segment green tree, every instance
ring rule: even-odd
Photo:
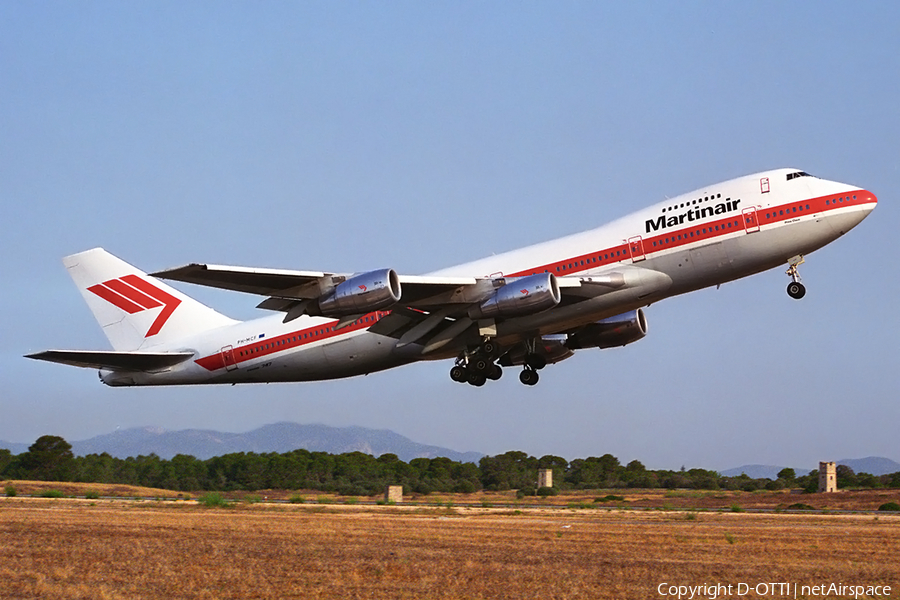
[[[169,461],[175,483],[175,489],[182,491],[195,491],[206,489],[208,484],[207,477],[207,469],[205,463],[190,455],[181,454],[177,454]]]
[[[21,456],[22,475],[28,478],[47,481],[69,481],[73,478],[75,471],[75,460],[69,443],[59,436],[46,435],[39,438],[29,447],[28,451]]]
[[[796,481],[796,474],[794,469],[790,468],[784,468],[777,473],[777,479],[783,480],[785,483],[792,484]]]
[[[836,470],[837,486],[842,489],[846,488],[857,487],[858,483],[857,477],[854,471],[851,467],[844,465],[837,465]]]
[[[76,481],[96,483],[120,483],[116,476],[118,460],[105,452],[101,454],[92,454],[76,458]]]
[[[10,450],[6,449],[0,449],[0,476],[5,475],[5,472],[14,461],[13,456]]]
[[[616,457],[610,454],[606,454],[600,457],[589,457],[585,459],[576,459],[571,462],[565,476],[565,481],[577,488],[584,489],[610,487],[614,486],[619,480],[620,463]]]
[[[534,487],[537,479],[538,460],[520,451],[511,451],[492,457],[483,457],[479,462],[482,474],[482,484],[485,489],[498,491],[528,487]]]
[[[881,488],[883,485],[878,477],[868,473],[861,472],[856,475],[857,484],[856,485],[863,488]]]

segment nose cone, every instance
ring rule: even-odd
[[[829,218],[832,227],[838,235],[843,235],[863,221],[871,212],[877,204],[877,197],[870,191],[863,189],[859,189],[851,195],[853,204],[845,207]],[[846,198],[850,201],[850,196]]]
[[[864,207],[870,211],[874,209],[877,204],[878,200],[874,193],[867,190],[861,190],[860,194]]]

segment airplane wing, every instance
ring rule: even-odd
[[[287,301],[319,298],[328,288],[347,280],[351,275],[326,272],[251,268],[197,263],[153,273],[155,277],[271,297],[269,301],[264,301],[260,307],[272,310],[282,310],[280,300]],[[427,305],[429,300],[441,303],[452,302],[454,294],[458,289],[476,285],[480,281],[491,281],[487,279],[480,280],[473,277],[439,277],[399,275],[399,281],[403,289],[403,305],[417,307],[421,304]],[[471,302],[457,293],[457,303]]]
[[[280,298],[305,299],[314,299],[321,295],[323,285],[340,283],[351,275],[324,272],[253,268],[195,263],[173,269],[156,272],[150,275],[160,278],[179,281],[223,289]],[[478,280],[472,277],[437,277],[400,275],[400,279],[404,292],[404,304],[413,305],[416,299],[423,299],[464,286],[475,284]],[[332,281],[322,281],[327,278]]]
[[[305,300],[315,300],[354,275],[328,272],[257,268],[194,263],[182,267],[151,273],[155,277],[269,297],[259,304],[258,308],[287,312],[297,308]],[[449,307],[462,307],[481,301],[510,278],[498,277],[456,277],[397,275],[403,292],[399,306],[431,312]],[[611,265],[607,273],[589,276],[560,276],[556,278],[564,302],[569,303],[595,297],[614,290],[625,288],[643,287],[651,282],[645,274],[659,275],[654,271],[629,265]],[[291,318],[304,312],[301,307]],[[658,278],[651,277],[654,289]]]
[[[399,300],[389,306],[390,314],[369,329],[373,332],[397,338],[399,347],[427,339],[426,351],[434,351],[444,346],[473,326],[480,316],[471,310],[495,294],[499,288],[520,278],[506,277],[459,277],[392,275],[392,270],[355,275],[320,272],[252,268],[202,264],[192,264],[183,267],[152,273],[156,277],[267,296],[257,308],[285,312],[285,323],[306,313],[321,298],[352,278],[363,277],[349,285],[353,292],[361,281],[370,281],[365,276],[378,273],[380,280],[394,276],[402,289]],[[641,289],[649,293],[672,282],[665,274],[630,265],[617,264],[602,273],[589,276],[555,276],[562,304],[572,304],[622,289]],[[338,328],[351,324],[370,310],[353,309],[340,314]]]
[[[193,356],[192,352],[130,352],[106,351],[53,350],[50,350],[24,356],[28,358],[86,368],[137,371],[158,371],[175,365],[185,361]]]
[[[330,277],[336,274],[323,272],[254,268],[194,263],[181,267],[157,272],[150,275],[160,278],[184,282],[222,289],[269,296],[304,298],[312,299],[319,296],[319,281],[326,276]]]

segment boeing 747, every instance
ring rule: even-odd
[[[876,207],[877,197],[865,189],[812,176],[798,169],[778,169],[722,182],[665,201],[592,230],[420,276],[400,274],[389,268],[354,274],[193,264],[149,275],[99,248],[65,257],[64,264],[111,343],[113,351],[47,350],[27,357],[99,370],[101,380],[109,386],[220,384],[325,380],[366,374],[424,360],[454,360],[450,378],[476,387],[501,377],[504,367],[520,367],[519,380],[526,385],[537,384],[540,370],[585,349],[618,347],[638,341],[648,333],[644,308],[666,298],[786,266],[788,295],[799,300],[806,292],[798,270],[808,254],[832,242],[860,223]],[[264,296],[258,307],[277,314],[249,321],[234,321],[160,281],[177,281]]]

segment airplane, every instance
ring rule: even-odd
[[[623,347],[644,337],[648,330],[644,308],[660,300],[787,265],[788,295],[797,300],[806,294],[798,269],[808,254],[832,242],[860,223],[877,205],[876,195],[862,188],[818,178],[798,169],[784,168],[736,178],[666,200],[595,229],[420,276],[399,274],[390,268],[354,274],[195,264],[147,274],[98,247],[62,259],[114,351],[52,350],[31,354],[27,358],[98,369],[101,381],[110,386],[217,384],[313,381],[362,375],[424,360],[455,360],[449,374],[453,381],[478,386],[501,377],[504,367],[521,367],[519,378],[524,385],[536,385],[540,369],[571,357],[579,349]],[[163,279],[265,296],[258,307],[278,313],[249,321],[234,321],[164,283]]]

